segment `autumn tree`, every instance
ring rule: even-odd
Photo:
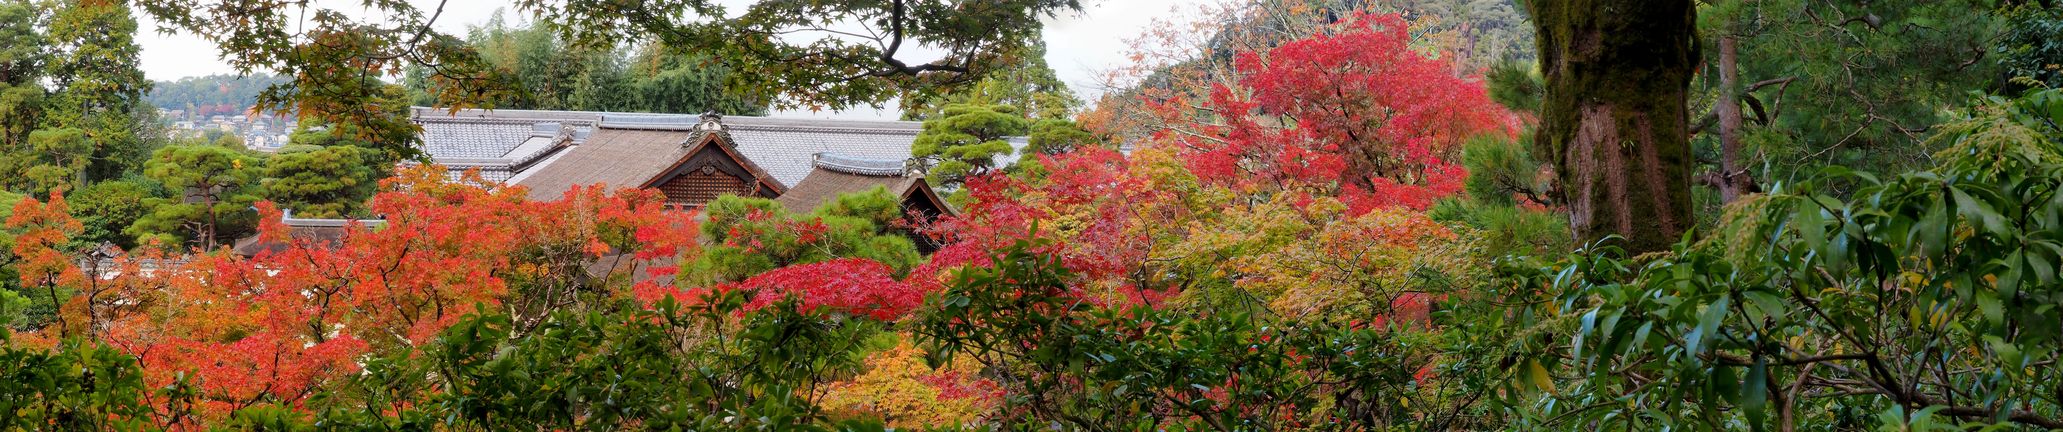
[[[1540,63],[1545,82],[1538,139],[1557,169],[1561,202],[1566,203],[1576,241],[1587,244],[1616,234],[1625,242],[1627,252],[1636,254],[1664,250],[1695,224],[1691,211],[1688,87],[1698,59],[1698,46],[1694,40],[1696,9],[1689,1],[1625,1],[1554,0],[1527,3],[1538,37]]]
[[[595,187],[561,201],[528,203],[520,189],[489,190],[447,181],[442,167],[423,167],[406,172],[370,205],[389,217],[378,231],[352,225],[335,244],[296,236],[278,222],[281,212],[270,203],[259,202],[263,249],[252,259],[221,253],[200,253],[173,260],[148,253],[114,258],[114,268],[79,268],[67,240],[80,226],[66,216],[61,194],[47,204],[25,199],[10,220],[10,232],[21,233],[12,254],[25,257],[17,266],[27,286],[52,293],[64,306],[51,325],[23,333],[21,340],[49,347],[65,336],[92,335],[93,340],[131,356],[141,365],[144,385],[174,394],[150,394],[150,424],[164,429],[230,424],[246,410],[272,406],[300,406],[359,372],[361,358],[409,353],[409,347],[423,346],[467,312],[496,314],[525,334],[545,324],[552,312],[590,304],[617,304],[630,299],[629,275],[652,276],[654,259],[668,261],[694,247],[695,223],[683,213],[663,211],[663,198],[651,190],[605,194]]]
[[[1360,0],[1269,0],[1238,2],[1197,2],[1173,11],[1171,16],[1155,17],[1140,35],[1127,39],[1125,52],[1131,61],[1105,73],[1097,84],[1111,89],[1083,119],[1089,130],[1137,141],[1165,127],[1159,115],[1144,107],[1177,96],[1195,102],[1204,100],[1215,85],[1236,86],[1235,59],[1239,52],[1262,52],[1286,42],[1320,34],[1357,15],[1398,15],[1409,29],[1412,49],[1442,59],[1448,72],[1458,76],[1475,75],[1503,60],[1530,61],[1533,57],[1533,30],[1513,2],[1502,0],[1413,0],[1373,2]]]
[[[856,418],[881,418],[889,427],[904,428],[938,427],[942,425],[975,426],[995,409],[1002,396],[1002,389],[993,382],[978,375],[978,363],[965,356],[945,365],[931,366],[925,360],[926,351],[904,340],[899,340],[894,347],[867,354],[865,371],[849,380],[830,383],[824,393],[822,405],[833,416]]]
[[[1172,128],[1153,137],[1181,150],[1191,170],[1206,181],[1226,185],[1242,193],[1260,195],[1301,186],[1315,187],[1340,198],[1359,211],[1388,206],[1429,207],[1434,199],[1458,192],[1466,173],[1453,161],[1462,142],[1478,136],[1509,136],[1517,131],[1515,117],[1490,102],[1481,82],[1452,75],[1443,63],[1411,50],[1405,22],[1395,15],[1356,15],[1339,24],[1335,32],[1287,42],[1266,50],[1239,53],[1230,76],[1235,82],[1214,85],[1207,96],[1174,96],[1147,105]]]
[[[12,269],[18,278],[18,290],[22,297],[38,297],[44,312],[52,315],[51,324],[60,337],[82,336],[93,328],[95,323],[68,321],[60,313],[53,313],[58,306],[66,303],[87,284],[90,279],[71,262],[76,249],[68,242],[83,227],[70,216],[63,195],[60,190],[42,202],[26,196],[13,205],[6,223],[11,242]]]

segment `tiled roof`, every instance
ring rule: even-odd
[[[911,145],[917,133],[917,128],[884,128],[872,129],[761,125],[738,122],[725,118],[739,151],[759,164],[785,184],[791,185],[798,184],[814,169],[813,161],[817,153],[835,153],[863,157],[869,159],[902,160],[911,157]],[[914,122],[881,122],[893,126],[903,126]]]
[[[484,180],[497,183],[510,182],[518,178],[530,168],[553,156],[566,146],[581,142],[594,131],[594,121],[581,119],[556,120],[538,119],[514,119],[485,116],[453,115],[445,111],[417,108],[413,118],[423,129],[424,149],[435,162],[448,168],[450,179],[459,180],[465,171],[477,169]]]
[[[553,122],[592,127],[591,137],[566,151],[547,154],[528,169],[511,173],[511,181],[531,186],[532,193],[553,198],[574,185],[601,183],[616,187],[637,186],[680,157],[680,144],[699,120],[699,115],[523,110],[461,110],[455,113],[440,109],[416,108],[415,116],[424,126],[426,146],[433,156],[442,159],[471,158],[498,151],[494,158],[515,150],[528,136],[531,124]],[[793,119],[726,115],[722,120],[734,142],[736,151],[785,185],[796,185],[812,172],[815,154],[829,152],[872,159],[901,160],[911,157],[910,146],[921,129],[920,122]],[[546,169],[567,162],[582,169]],[[473,137],[437,137],[444,134],[477,135]]]
[[[816,155],[815,167],[850,174],[877,176],[899,176],[911,170],[910,159],[887,159],[859,157],[836,153],[821,153]]]
[[[890,193],[900,197],[905,197],[921,182],[921,178],[894,176],[878,176],[853,174],[824,169],[820,169],[815,171],[775,200],[793,213],[808,213],[844,194],[866,191],[878,186],[886,188]]]
[[[528,187],[532,199],[555,199],[571,188],[600,183],[608,188],[638,187],[686,155],[686,148],[682,145],[691,133],[686,131],[667,131],[603,129],[597,131],[583,143],[549,159],[547,164],[533,168],[517,183]]]
[[[495,167],[480,166],[492,179],[529,186],[533,198],[556,198],[568,189],[593,183],[620,189],[641,186],[687,155],[683,146],[701,119],[693,114],[610,114],[606,112],[544,112],[540,110],[462,110],[455,112],[418,107],[415,112],[432,155],[447,165],[473,157],[505,157],[537,148],[525,144],[537,124],[568,124],[585,137],[568,147],[544,147],[528,165],[514,165],[495,173]],[[910,147],[923,127],[919,122],[867,122],[863,120],[799,120],[795,118],[754,118],[750,116],[725,116],[721,119],[735,151],[789,191],[781,195],[784,202],[812,207],[843,192],[856,192],[880,184],[906,195],[921,178],[902,178],[902,162],[910,158]],[[819,169],[819,152],[834,156],[827,169]],[[1011,138],[1011,147],[1023,148],[1023,138]],[[1007,155],[998,158],[998,165],[1007,165]],[[471,134],[467,136],[442,136],[438,134]],[[816,183],[803,189],[804,182]]]
[[[459,158],[480,159],[499,158],[531,137],[535,121],[504,121],[473,119],[452,119],[418,118],[417,122],[421,125],[424,150],[434,158]]]
[[[813,171],[776,200],[793,213],[807,213],[845,194],[865,191],[878,186],[886,188],[889,193],[907,201],[917,195],[948,214],[954,211],[940,198],[919,173],[909,171],[902,160],[874,159],[841,154],[825,153],[816,156]]]
[[[376,229],[385,225],[387,221],[375,219],[313,219],[293,218],[290,209],[282,215],[282,222],[288,229],[289,238],[296,242],[304,242],[314,247],[333,248],[340,246],[353,229]],[[237,241],[233,246],[233,251],[241,256],[250,257],[266,252],[276,253],[293,246],[284,241],[260,241],[261,236],[254,235]]]

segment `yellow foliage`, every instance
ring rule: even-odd
[[[889,427],[900,429],[935,428],[957,425],[970,425],[995,409],[997,394],[993,384],[975,376],[979,368],[971,359],[962,358],[939,369],[930,368],[925,363],[922,351],[905,341],[890,349],[872,353],[865,359],[867,371],[849,380],[832,384],[819,400],[822,408],[837,415],[878,417],[884,419]]]

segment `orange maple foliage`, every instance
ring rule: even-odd
[[[597,186],[569,191],[560,201],[530,202],[522,189],[480,187],[477,177],[464,182],[447,181],[442,167],[404,169],[370,203],[384,223],[354,222],[335,243],[293,235],[273,205],[261,202],[261,241],[285,245],[247,258],[220,251],[185,257],[123,257],[100,277],[88,278],[57,248],[78,225],[65,215],[61,195],[48,204],[23,201],[8,225],[27,233],[15,252],[31,259],[22,276],[38,286],[90,287],[104,285],[123,289],[83,290],[60,323],[29,339],[70,336],[90,327],[94,338],[139,357],[149,387],[189,385],[188,400],[156,401],[164,412],[158,423],[175,428],[198,427],[237,409],[258,404],[298,406],[325,383],[357,373],[360,359],[424,344],[463,315],[484,308],[510,314],[521,325],[533,325],[554,309],[579,306],[582,302],[628,296],[630,280],[647,276],[646,284],[663,283],[676,256],[693,250],[697,226],[690,213],[666,209],[659,193],[642,190],[606,192]],[[186,416],[173,405],[189,405],[197,418]]]

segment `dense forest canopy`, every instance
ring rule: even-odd
[[[217,75],[181,78],[173,81],[155,81],[145,99],[151,105],[164,110],[181,110],[191,115],[205,117],[217,115],[246,115],[256,103],[258,95],[267,88],[280,83],[285,79],[266,74],[256,74],[251,76]]]
[[[0,339],[0,429],[51,430],[1478,430],[2036,431],[2063,426],[2063,87],[2063,5],[2040,1],[1532,0],[1250,0],[1186,9],[1144,28],[1096,101],[1083,101],[1047,67],[1042,18],[1098,10],[1075,1],[518,1],[531,27],[494,21],[457,36],[431,29],[440,11],[398,1],[369,1],[358,16],[315,7],[303,23],[280,1],[0,3],[0,202]],[[924,125],[911,142],[912,168],[942,190],[952,210],[932,220],[885,187],[841,195],[811,210],[760,197],[725,196],[684,209],[656,189],[576,187],[555,200],[424,162],[408,106],[729,113],[887,104]],[[142,14],[215,43],[246,78],[148,82],[139,71],[134,19]],[[298,114],[286,147],[255,153],[234,135],[166,138],[154,107],[204,111],[223,103]],[[348,219],[333,237],[312,237],[285,223],[293,216]],[[946,51],[933,61],[908,61],[912,45]],[[242,256],[228,247],[239,240],[270,246]]]

